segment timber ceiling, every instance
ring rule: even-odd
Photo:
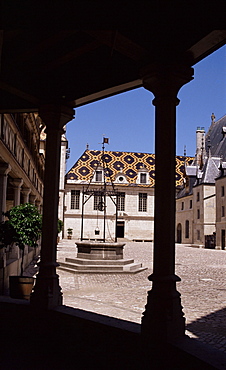
[[[193,65],[224,44],[226,39],[225,24],[225,1],[175,1],[155,0],[147,1],[122,2],[119,7],[119,2],[69,1],[56,2],[48,1],[43,2],[14,1],[3,1],[2,16],[2,29],[0,33],[0,112],[37,111],[41,104],[55,103],[73,107],[80,106],[96,100],[141,86],[142,82],[140,72],[143,67],[153,63],[174,63],[180,61]]]

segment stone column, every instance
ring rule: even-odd
[[[39,211],[40,211],[41,205],[41,200],[36,200],[35,203],[36,206]]]
[[[11,170],[11,166],[7,163],[1,163],[0,170],[0,222],[3,222],[5,218],[3,214],[2,213],[6,211],[6,202],[7,186],[7,182],[8,174]],[[1,294],[4,294],[5,276],[6,259],[5,248],[4,248],[0,250],[0,290]]]
[[[29,195],[31,191],[31,189],[29,188],[23,188],[21,191],[21,192],[23,196],[23,201],[24,205],[25,203],[29,203]]]
[[[39,114],[46,126],[46,146],[45,169],[44,187],[43,208],[43,221],[42,234],[41,259],[39,272],[37,276],[36,283],[31,299],[31,304],[35,307],[46,309],[51,309],[62,304],[62,295],[59,283],[59,277],[56,273],[56,268],[58,265],[56,261],[57,237],[58,204],[59,194],[60,153],[62,129],[66,123],[73,119],[74,111],[73,109],[66,107],[54,105],[45,105],[40,108]]]
[[[12,184],[14,191],[14,206],[16,206],[20,205],[20,197],[21,187],[23,183],[23,179],[17,178],[13,179],[12,179],[10,183]]]
[[[9,164],[7,163],[2,163],[0,166],[0,222],[4,221],[4,217],[1,213],[6,211],[6,201],[7,187],[7,183],[8,173],[10,172],[11,168]]]
[[[152,103],[155,105],[155,204],[154,227],[154,252],[153,273],[149,278],[152,283],[152,289],[148,294],[148,298],[142,322],[142,334],[146,344],[153,346],[165,343],[178,337],[185,335],[185,321],[182,309],[180,295],[176,288],[176,282],[180,281],[179,277],[175,275],[175,167],[176,117],[176,106],[180,103],[176,96],[181,87],[192,79],[193,69],[189,67],[181,65],[168,66],[166,65],[160,65],[156,66],[150,66],[142,71],[143,86],[155,94],[155,98]]]
[[[35,205],[36,197],[37,199],[36,195],[32,195],[34,194],[30,195],[29,200],[30,204]]]

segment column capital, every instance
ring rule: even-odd
[[[54,104],[43,104],[39,109],[39,115],[45,124],[48,132],[48,129],[62,130],[62,135],[64,132],[63,127],[70,121],[74,118],[75,111],[71,108],[66,106]]]
[[[23,184],[23,179],[19,178],[15,178],[11,180],[10,183],[15,189],[20,188],[21,188],[21,187]]]
[[[161,98],[159,97],[176,98],[178,93],[178,92],[183,85],[189,82],[193,79],[194,69],[186,65],[180,64],[167,65],[159,64],[152,64],[145,67],[141,70],[141,76],[143,83],[144,88],[150,91],[154,94],[156,99]],[[153,102],[154,106],[156,104]]]
[[[22,188],[21,191],[22,194],[25,195],[29,195],[31,191],[31,189],[29,188]]]
[[[35,205],[35,203],[37,196],[32,194],[30,196],[30,203],[34,205]]]
[[[0,168],[0,175],[8,175],[8,174],[11,170],[11,166],[7,163],[1,163]]]

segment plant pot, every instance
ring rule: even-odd
[[[31,277],[15,276],[9,276],[9,280],[10,296],[12,298],[23,299],[30,300],[30,295],[32,291],[34,284],[35,278]]]
[[[70,239],[73,237],[70,235],[68,235],[67,238]]]

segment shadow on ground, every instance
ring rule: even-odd
[[[196,320],[186,325],[186,330],[194,334],[197,338],[199,340],[204,343],[211,344],[211,346],[222,351],[226,351],[226,308],[211,313]]]

